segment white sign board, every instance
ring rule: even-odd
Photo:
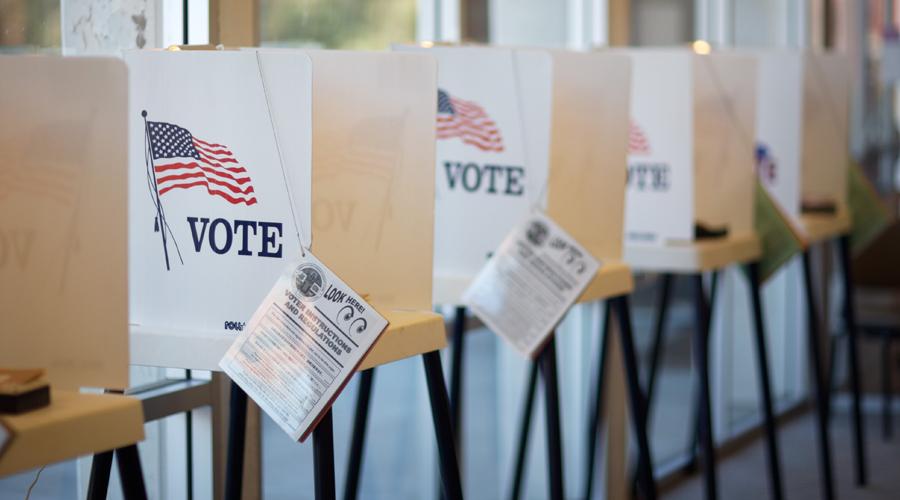
[[[631,121],[630,125],[625,220],[625,244],[661,244],[669,240],[691,240],[693,236],[693,192],[693,144],[694,138],[693,119],[694,115],[692,53],[686,51],[666,50],[637,50],[626,52],[631,56],[632,66]]]
[[[434,301],[440,304],[459,304],[461,293],[497,248],[505,236],[542,198],[548,174],[552,101],[552,60],[548,52],[477,47],[442,47],[427,50],[438,62],[435,236],[434,267]],[[414,47],[397,47],[402,50],[426,50]]]
[[[756,135],[757,141],[755,154],[757,173],[761,183],[789,216],[800,217],[801,134],[803,110],[803,56],[801,52],[783,51],[753,52],[757,63],[757,122]]]
[[[311,65],[309,57],[299,52],[203,51],[162,52],[132,51],[124,56],[130,70],[129,169],[130,314],[137,340],[132,359],[134,363],[170,366],[171,345],[140,341],[160,336],[178,339],[180,349],[196,351],[196,368],[214,369],[222,354],[243,328],[288,261],[298,256],[300,242],[310,244],[311,154]]]

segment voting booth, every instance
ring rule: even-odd
[[[849,218],[846,196],[849,152],[849,106],[850,74],[846,58],[840,55],[793,51],[762,51],[752,53],[758,62],[758,108],[756,161],[760,181],[803,233],[816,229],[802,221],[805,217],[822,218],[829,216],[846,224]]]
[[[755,128],[756,68],[752,57],[721,53],[702,54],[686,49],[636,49],[624,51],[631,57],[633,72],[625,224],[626,253],[643,262],[642,253],[653,252],[652,247],[683,246],[709,238],[744,244],[736,251],[745,257],[758,251],[753,229],[753,132]],[[686,256],[687,265],[698,256]],[[706,261],[708,267],[716,262]]]
[[[750,288],[752,320],[759,377],[760,399],[767,437],[769,474],[773,491],[782,491],[777,448],[777,434],[760,295],[759,259],[762,251],[754,226],[755,176],[754,161],[757,97],[757,66],[752,56],[726,52],[709,52],[709,46],[699,42],[689,49],[638,49],[623,51],[631,57],[633,68],[625,226],[625,260],[639,271],[661,273],[658,319],[655,327],[647,396],[650,402],[663,345],[664,325],[672,283],[676,275],[686,275],[692,280],[696,321],[692,341],[698,384],[697,412],[700,429],[698,441],[707,496],[715,498],[717,478],[710,390],[709,346],[710,312],[715,305],[715,294],[705,291],[703,273],[715,273],[729,266],[745,265]]]
[[[546,51],[485,47],[442,47],[395,46],[398,51],[426,51],[436,59],[438,67],[436,169],[434,256],[434,303],[445,305],[460,304],[462,293],[511,229],[544,201],[549,167],[550,129],[552,110],[552,58]]]
[[[0,367],[43,370],[50,387],[49,403],[22,413],[0,413],[0,477],[91,453],[116,450],[120,458],[123,486],[144,490],[135,444],[144,439],[142,403],[132,397],[78,393],[82,387],[123,389],[128,386],[127,173],[127,131],[128,75],[124,64],[116,59],[0,56],[0,189],[0,313],[5,324],[0,330]]]
[[[431,312],[431,238],[434,174],[418,166],[433,155],[432,140],[417,136],[434,112],[427,104],[428,70],[417,57],[319,51],[267,50],[225,50],[217,51],[133,51],[125,56],[132,73],[131,126],[131,240],[133,363],[216,370],[220,359],[274,283],[285,264],[299,255],[302,243],[382,312],[401,309],[391,321],[397,332],[410,322],[438,320]],[[375,348],[366,362],[387,361],[443,347],[443,333],[433,330],[401,340],[388,333],[381,339],[392,348]],[[346,74],[360,74],[354,63],[371,71],[371,85],[351,84]],[[414,318],[410,310],[426,313]]]

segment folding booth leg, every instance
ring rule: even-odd
[[[803,273],[808,316],[808,342],[816,404],[820,458],[820,465],[822,477],[822,492],[824,500],[834,500],[831,450],[828,423],[828,388],[825,386],[826,382],[823,377],[819,331],[819,319],[816,308],[811,277],[811,268],[809,252],[807,249],[802,255]]]
[[[94,454],[91,465],[91,469],[87,495],[87,500],[105,500],[107,496],[114,452],[112,451],[103,452]]]
[[[439,458],[444,497],[449,500],[459,500],[463,498],[457,454],[455,449],[449,403],[441,363],[439,351],[432,351],[422,355],[423,360],[439,454]]]
[[[619,324],[623,360],[626,373],[626,381],[628,389],[630,411],[636,439],[638,444],[638,474],[639,484],[646,500],[655,500],[657,495],[653,467],[653,456],[651,451],[647,434],[647,407],[643,395],[639,378],[637,360],[635,352],[631,319],[627,294],[611,299],[611,304],[615,309]]]
[[[850,239],[849,235],[842,235],[839,239],[839,251],[842,268],[845,320],[848,338],[848,348],[850,379],[852,394],[852,408],[854,432],[855,470],[855,478],[857,486],[864,486],[867,482],[867,473],[864,430],[862,421],[860,377],[858,363],[858,340],[852,274]]]
[[[605,371],[608,352],[611,310],[611,304],[607,303],[605,308],[601,334],[599,356],[594,383],[591,387],[589,409],[588,429],[587,434],[587,449],[584,493],[583,498],[588,499],[592,496],[594,473],[594,466],[599,442],[600,424],[603,408],[605,388]]]
[[[660,362],[661,362],[664,345],[663,339],[670,300],[671,285],[674,280],[674,275],[669,273],[665,273],[661,275],[662,280],[660,290],[659,300],[657,306],[657,315],[655,319],[653,342],[647,379],[646,397],[648,413],[649,414]]]
[[[371,368],[361,372],[354,417],[345,483],[344,494],[344,500],[355,500],[358,495],[358,489],[364,452],[365,437],[375,368]]]
[[[696,469],[697,459],[697,455],[700,445],[699,441],[701,410],[701,397],[698,386],[700,381],[694,381],[694,385],[692,388],[692,395],[694,402],[692,417],[688,421],[692,423],[691,432],[691,437],[688,443],[688,447],[686,454],[688,461],[685,466],[685,470],[692,472]],[[707,326],[705,334],[707,345],[710,337],[712,320],[713,316],[712,312],[715,307],[718,287],[719,275],[719,270],[714,270],[711,274],[709,299],[706,306],[707,316],[706,322]]]
[[[565,499],[564,487],[562,444],[560,413],[560,402],[558,390],[558,374],[556,361],[555,332],[552,332],[549,340],[537,359],[542,378],[545,394],[547,450],[548,458],[549,498],[553,500],[561,500]]]
[[[244,462],[247,404],[247,394],[235,383],[231,381],[231,389],[229,405],[228,439],[226,465],[225,490],[224,500],[240,500],[242,493],[242,485]]]
[[[777,426],[774,414],[765,334],[765,326],[762,311],[760,286],[759,267],[758,262],[751,262],[748,267],[753,315],[756,348],[762,410],[764,418],[768,458],[770,485],[772,498],[779,500],[783,499],[783,490],[777,439]]]
[[[449,396],[451,415],[454,431],[454,441],[458,452],[461,457],[461,443],[460,439],[462,424],[462,400],[463,366],[465,347],[465,323],[466,307],[460,306],[455,308],[455,316],[453,324],[452,341],[452,354],[450,374]]]
[[[708,500],[713,500],[717,498],[716,464],[714,444],[714,436],[711,411],[708,337],[710,313],[703,288],[702,274],[697,274],[693,276],[695,292],[696,326],[694,334],[694,355],[698,377],[699,411],[699,438],[705,486],[705,495]]]
[[[330,408],[321,419],[313,431],[314,478],[316,500],[335,500],[336,496],[335,489],[334,460],[332,413]]]
[[[123,495],[126,500],[147,500],[147,495],[138,452],[136,445],[131,445],[115,450]]]
[[[529,436],[535,396],[538,371],[538,366],[536,362],[531,362],[529,365],[529,373],[525,396],[525,403],[522,410],[520,422],[514,471],[510,497],[511,500],[516,500],[520,497],[527,453],[527,447]]]
[[[882,393],[882,431],[884,440],[891,440],[893,431],[891,406],[892,400],[892,385],[891,374],[892,376],[891,355],[892,337],[889,330],[882,331],[882,359],[881,363]]]

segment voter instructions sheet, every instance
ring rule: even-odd
[[[527,356],[535,356],[556,325],[596,274],[600,264],[591,254],[548,217],[540,213],[534,213],[509,234],[463,295],[463,302],[490,328]]]
[[[288,266],[252,317],[245,332],[233,344],[220,363],[221,368],[293,439],[304,441],[322,414],[327,410],[377,339],[389,323],[308,251],[305,256]]]

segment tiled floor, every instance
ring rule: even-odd
[[[869,463],[869,485],[861,489],[854,485],[853,470],[854,465],[849,414],[836,407],[831,431],[834,460],[836,495],[839,500],[895,500],[900,498],[900,435],[891,442],[882,441],[880,430],[880,418],[873,415],[866,418],[867,440],[867,456]],[[807,414],[780,429],[781,458],[786,498],[793,500],[817,500],[821,498],[815,420],[812,414]],[[719,497],[728,500],[755,500],[769,498],[764,446],[760,440],[747,448],[722,462],[719,468]],[[703,486],[700,477],[694,477],[663,496],[664,500],[693,500],[703,498]]]

